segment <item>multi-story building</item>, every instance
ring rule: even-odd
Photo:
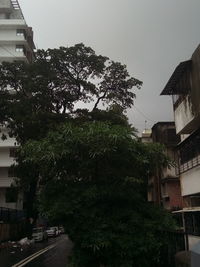
[[[161,205],[166,209],[170,211],[180,209],[182,208],[182,199],[181,194],[179,177],[175,171],[175,167],[171,166],[171,167],[162,168],[158,168],[149,178],[148,185],[148,201]],[[175,157],[176,153],[175,148],[179,142],[179,138],[176,134],[175,127],[175,122],[157,122],[152,128],[152,132],[151,137],[153,143],[158,143],[165,146],[165,152],[168,157],[173,161],[175,161]]]
[[[4,61],[10,62],[15,61],[23,61],[29,63],[34,59],[34,50],[33,33],[32,28],[28,27],[24,19],[21,9],[17,0],[0,0],[0,64]],[[1,130],[0,135],[8,138],[4,140],[0,138],[0,207],[3,207],[15,209],[23,209],[23,199],[22,194],[18,193],[13,186],[11,186],[14,182],[14,178],[15,176],[11,167],[14,162],[15,150],[18,145],[15,139],[10,137],[8,130],[5,125],[1,126]]]
[[[183,219],[183,224],[185,229],[189,234],[189,238],[190,248],[195,242],[200,241],[200,45],[192,55],[191,59],[180,63],[175,70],[161,94],[162,95],[172,95],[176,130],[177,134],[181,136],[181,142],[177,145],[178,156],[178,166],[177,170],[180,177],[181,187],[181,191],[183,199],[183,209],[181,212]]]
[[[34,57],[33,49],[35,48],[33,40],[33,32],[31,27],[28,27],[26,23],[18,2],[17,0],[1,0],[0,3],[0,62],[5,61],[22,60],[27,62],[31,62]]]

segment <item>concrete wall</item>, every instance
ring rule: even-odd
[[[195,51],[192,56],[192,65],[190,71],[189,69],[189,87],[190,85],[191,90],[188,91],[188,94],[180,104],[176,107],[175,108],[174,112],[175,118],[176,130],[177,134],[189,134],[196,130],[200,127],[200,46],[198,46],[198,47]],[[186,72],[182,78],[186,77],[187,73]],[[186,88],[188,85],[186,84],[185,85]]]
[[[10,177],[8,177],[8,168],[0,168],[0,188],[3,187],[3,188],[6,187],[10,187],[13,182],[14,182],[14,178]],[[1,202],[0,204],[1,206]]]
[[[8,167],[15,163],[14,158],[9,156],[9,154],[10,148],[2,147],[0,147],[0,167]]]
[[[0,3],[0,12],[6,12],[11,10],[12,9],[12,5],[10,0],[1,0]]]
[[[193,116],[192,111],[191,105],[189,100],[189,96],[187,96],[183,102],[176,108],[174,112],[176,128],[176,133],[178,134],[182,133],[182,132],[184,129],[189,123],[191,123],[194,118],[194,114]],[[183,132],[184,133],[188,134],[187,133],[187,132]]]
[[[199,193],[200,191],[200,166],[198,166],[185,172],[180,175],[181,186],[182,192],[182,196],[184,196]]]
[[[9,43],[10,41],[17,42],[24,42],[25,40],[25,39],[23,35],[17,35],[17,29],[1,29],[0,40],[1,44],[5,43]],[[20,27],[19,28],[20,30]]]
[[[4,17],[8,19],[23,19],[23,17],[21,9],[14,9],[12,4],[11,1],[12,0],[1,0],[0,3],[0,17],[4,18]]]
[[[15,147],[19,146],[18,145],[18,144],[15,138],[10,138],[7,133],[7,132],[4,131],[3,133],[1,130],[0,135],[0,148],[7,147],[7,148],[12,147],[10,148]],[[7,139],[3,140],[2,140],[1,136],[3,135],[1,134],[6,134]]]
[[[13,240],[18,240],[23,237],[25,236],[26,231],[25,227],[25,223],[23,221],[22,223],[14,224],[0,224],[0,242],[4,241]]]
[[[170,203],[170,207],[179,207],[179,208],[183,206],[182,196],[181,195],[180,182],[178,181],[174,182],[172,181],[168,183],[168,191]]]
[[[195,246],[199,241],[200,243],[200,236],[188,235],[189,250],[191,250],[193,246]]]
[[[0,62],[6,61],[11,62],[14,60],[22,60],[27,61],[27,59],[23,52],[16,52],[16,46],[13,42],[13,44],[9,44],[9,46],[7,43],[6,47],[4,44],[3,48],[1,45],[0,48]],[[1,36],[1,31],[0,34]]]
[[[177,175],[174,167],[170,167],[172,168],[164,168],[163,171],[163,177],[161,178],[168,178],[166,177],[175,178],[177,177]]]

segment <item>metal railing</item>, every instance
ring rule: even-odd
[[[23,19],[24,19],[24,17],[19,3],[18,0],[11,0],[12,5],[15,10],[19,10],[21,14]]]
[[[11,0],[12,5],[14,9],[20,9],[20,6],[18,0]]]
[[[200,155],[199,155],[194,158],[184,163],[179,165],[179,174],[183,173],[199,165],[200,165]]]
[[[175,267],[175,256],[177,252],[188,250],[188,237],[187,233],[182,232],[178,231],[173,231],[169,232],[165,231],[167,232],[159,232],[158,234],[160,235],[161,241],[164,239],[165,239],[165,244],[162,245],[160,252],[160,257],[159,266],[155,266],[158,267]]]

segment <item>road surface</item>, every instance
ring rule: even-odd
[[[49,238],[49,240],[40,243],[36,243],[22,250],[19,248],[15,248],[5,249],[0,252],[0,267],[24,267],[22,266],[31,267],[67,267],[69,262],[68,258],[70,254],[72,247],[72,243],[66,235],[62,235],[56,238]]]

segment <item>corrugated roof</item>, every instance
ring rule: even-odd
[[[193,60],[189,60],[187,61],[181,62],[176,68],[166,85],[162,92],[161,91],[161,95],[172,95],[178,93],[176,92],[175,91],[175,87],[180,78],[189,67],[191,67],[192,61]]]

